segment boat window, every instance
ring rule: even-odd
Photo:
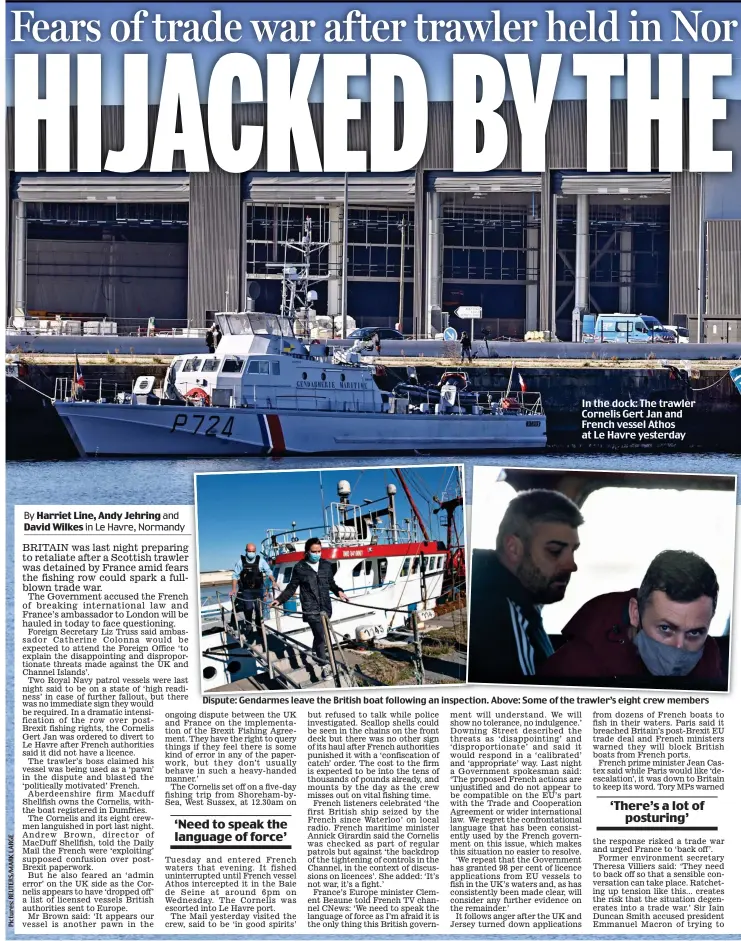
[[[388,560],[385,558],[378,558],[378,583],[382,585],[385,581],[388,568]]]
[[[332,572],[333,578],[337,573],[339,569],[339,563],[337,562],[333,562],[331,564],[332,568]]]
[[[190,358],[185,360],[184,364],[181,371],[188,372],[198,371],[200,367],[200,358]]]
[[[272,375],[280,375],[280,364],[278,361],[270,362],[271,372]]]
[[[413,560],[412,568],[411,573],[413,575],[417,573],[419,568],[419,557],[415,557]]]
[[[287,584],[289,583],[292,575],[293,570],[293,566],[288,566],[284,571],[284,583]]]
[[[252,360],[249,364],[248,373],[253,374],[269,374],[270,370],[270,364],[268,361],[260,360]]]
[[[365,574],[368,575],[371,573],[372,569],[373,562],[370,558],[365,561]]]
[[[228,356],[224,358],[222,373],[241,373],[243,369],[245,361],[238,357]]]
[[[217,371],[220,361],[218,358],[208,358],[203,361],[201,369],[202,372],[212,373]]]
[[[405,577],[409,574],[410,562],[410,557],[405,557],[401,569],[400,573],[400,577]]]
[[[420,567],[420,570],[423,574],[428,568],[428,561],[427,557],[423,556],[422,555]]]
[[[363,562],[361,561],[353,568],[352,573],[353,578],[360,576],[363,565]]]

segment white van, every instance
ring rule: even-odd
[[[592,314],[584,316],[582,328],[582,341],[601,343],[668,343],[677,342],[677,336],[655,317],[643,315],[617,314],[600,314],[596,319]]]

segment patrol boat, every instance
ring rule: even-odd
[[[316,317],[313,305],[317,298],[311,282],[311,255],[319,247],[312,241],[311,224],[307,219],[302,240],[287,246],[300,255],[300,263],[281,266],[281,313],[221,312],[214,315],[222,336],[212,355],[179,355],[169,365],[162,388],[155,393],[153,376],[140,376],[131,394],[116,394],[108,401],[101,385],[86,392],[74,379],[58,380],[54,404],[81,456],[120,457],[223,456],[391,453],[447,453],[539,450],[546,446],[546,421],[539,393],[486,392],[463,395],[469,381],[453,372],[437,391],[411,397],[405,386],[389,394],[379,387],[376,364],[364,360],[360,341],[351,349],[330,350],[326,342],[305,340]]]
[[[459,481],[451,482],[437,503],[448,532],[445,542],[432,539],[400,470],[395,471],[407,496],[414,518],[399,520],[396,505],[396,484],[387,484],[385,497],[359,505],[351,503],[351,489],[348,480],[337,483],[338,499],[324,509],[324,526],[284,531],[268,530],[259,553],[271,563],[279,593],[289,584],[295,564],[304,557],[302,549],[306,539],[313,536],[322,542],[322,558],[332,563],[335,581],[345,592],[348,603],[332,597],[332,638],[336,647],[346,642],[368,643],[408,628],[409,615],[414,610],[418,622],[432,619],[441,596],[457,596],[465,580],[465,562],[455,513],[462,505]],[[202,687],[206,692],[265,672],[268,667],[266,652],[259,642],[248,647],[241,635],[230,628],[231,602],[217,599],[201,608]],[[299,592],[280,610],[264,608],[273,660],[270,670],[280,686],[314,686],[321,681],[321,664],[302,665],[299,661],[312,645],[312,634],[302,617]]]
[[[363,361],[359,350],[338,350],[331,357],[326,343],[315,341],[307,344],[295,336],[291,318],[257,312],[222,313],[215,316],[223,335],[213,355],[179,356],[169,366],[162,391],[154,394],[154,377],[141,376],[123,401],[83,400],[70,379],[57,393],[54,404],[81,455],[109,457],[223,456],[439,452],[444,453],[538,450],[546,446],[546,421],[539,393],[507,391],[461,395],[460,373],[441,386],[438,395],[414,403],[408,394],[385,393],[378,385],[375,364]]]

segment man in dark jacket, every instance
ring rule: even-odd
[[[332,613],[330,591],[343,601],[348,601],[345,593],[335,582],[331,563],[321,558],[321,541],[315,538],[310,538],[305,543],[304,558],[295,565],[289,584],[273,603],[273,607],[282,606],[299,588],[302,614],[303,620],[307,622],[313,634],[313,651],[319,661],[323,663],[322,676],[329,676],[331,669],[327,662],[327,648],[322,619],[322,614],[329,618]]]
[[[468,681],[481,683],[504,682],[515,683],[535,674],[537,666],[554,652],[544,628],[540,610],[542,605],[560,601],[564,596],[572,573],[577,570],[574,556],[579,546],[577,527],[584,523],[581,513],[572,501],[557,491],[532,490],[520,493],[510,502],[500,524],[495,550],[477,550],[473,551],[471,585]]]
[[[468,333],[464,331],[461,336],[461,357],[462,355],[461,363],[465,362],[467,357],[470,363],[472,360],[472,342]]]
[[[574,615],[562,632],[567,642],[536,670],[539,677],[566,680],[622,682],[626,685],[702,689],[727,689],[727,679],[717,643],[707,634],[715,611],[719,589],[715,573],[708,563],[695,553],[667,549],[653,559],[638,590],[608,593],[590,600]]]

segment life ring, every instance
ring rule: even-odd
[[[206,390],[200,387],[195,387],[186,393],[186,399],[191,399],[200,400],[204,406],[210,406],[211,400],[209,395]]]
[[[467,390],[469,383],[468,375],[464,372],[444,372],[441,377],[438,385],[441,387],[447,383],[453,384],[461,391]]]

